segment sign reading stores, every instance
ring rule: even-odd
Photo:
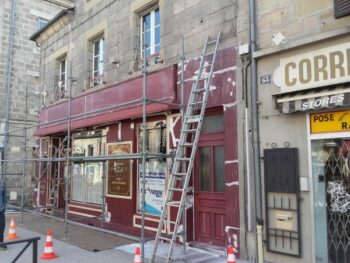
[[[275,84],[281,88],[281,93],[284,93],[324,86],[342,83],[350,81],[350,43],[345,43],[321,49],[286,58],[280,59],[280,66],[275,71],[273,75],[273,80]]]
[[[341,105],[344,100],[344,94],[337,94],[335,95],[322,97],[320,98],[314,98],[307,100],[309,101],[302,102],[301,110],[304,111],[313,109],[326,108],[333,107],[340,104]]]
[[[311,133],[316,133],[337,132],[341,132],[350,131],[350,110],[345,110],[343,111],[332,112],[320,113],[310,114],[310,123]]]

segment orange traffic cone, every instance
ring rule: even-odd
[[[227,255],[228,253],[227,263],[236,263],[236,261],[233,248],[232,245],[230,245],[228,246]]]
[[[6,240],[13,240],[18,238],[17,234],[16,233],[15,217],[11,217],[11,220],[9,229],[9,233],[6,237]]]
[[[48,230],[45,246],[43,255],[39,258],[46,260],[50,260],[58,257],[58,255],[54,253],[53,248],[52,235],[52,231],[50,230]]]
[[[137,245],[135,249],[135,253],[134,262],[132,263],[142,263],[141,256],[141,249],[139,245]]]

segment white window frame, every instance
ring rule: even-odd
[[[66,92],[67,82],[67,58],[66,56],[59,60],[59,92],[62,93]],[[63,62],[64,64],[64,71],[63,68]]]
[[[144,57],[144,36],[145,38],[144,29],[144,17],[148,15],[150,15],[151,20],[150,31],[150,43],[151,41],[150,47],[146,47],[146,49],[150,48],[150,56],[154,55],[156,52],[156,46],[159,46],[160,48],[160,41],[159,39],[159,43],[156,44],[155,41],[156,37],[155,33],[156,31],[155,29],[159,27],[160,27],[160,21],[158,25],[155,25],[155,19],[156,11],[160,12],[159,7],[157,7],[152,10],[153,11],[147,12],[141,15],[140,24],[141,33],[140,31],[140,37],[141,49],[140,47],[141,53],[141,57]]]
[[[94,86],[99,85],[103,83],[104,67],[104,36],[101,36],[92,42],[92,76],[93,84]],[[95,55],[95,46],[99,44],[99,53]],[[97,68],[95,62],[95,58],[98,58],[98,63]]]

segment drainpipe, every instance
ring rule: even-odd
[[[258,103],[257,78],[257,66],[256,59],[252,56],[256,50],[256,15],[255,0],[249,0],[249,29],[250,33],[249,37],[250,45],[251,73],[251,105],[252,127],[253,161],[253,166],[255,185],[255,197],[256,219],[257,227],[256,225],[257,241],[257,250],[258,262],[261,263],[263,262],[263,245],[262,238],[263,230],[262,207],[262,200],[261,202],[262,195],[261,191],[260,158],[259,126]]]
[[[4,133],[3,147],[4,155],[4,159],[6,160],[8,156],[8,149],[9,133],[8,135],[9,129],[9,116],[10,112],[11,90],[11,85],[12,79],[11,74],[13,59],[13,42],[15,31],[15,24],[16,4],[16,0],[12,0],[12,8],[11,21],[9,41],[8,49],[7,70],[6,87],[5,104],[4,102],[5,108],[5,125],[3,135]],[[1,174],[3,179],[5,179],[5,175],[7,168],[7,163],[3,162]]]

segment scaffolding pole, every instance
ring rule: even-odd
[[[24,210],[23,212],[24,204],[24,193],[25,177],[27,169],[27,160],[26,162],[27,156],[27,128],[26,130],[28,115],[28,85],[26,85],[25,94],[25,120],[23,132],[24,148],[24,159],[22,165],[22,177],[21,196],[21,223],[23,226],[24,220]]]
[[[146,116],[147,110],[146,112],[147,94],[146,86],[147,84],[146,80],[147,74],[147,70],[146,51],[145,36],[146,32],[145,27],[146,29],[146,23],[144,23],[143,27],[145,32],[144,33],[143,38],[144,36],[143,47],[143,115],[142,119],[143,123],[142,126],[143,134],[142,132],[143,137],[142,150],[142,186],[141,209],[141,218],[142,216],[141,225],[141,261],[144,262],[144,258],[145,236],[145,232],[144,234],[145,226],[144,228],[145,220],[145,187],[146,183],[145,179],[146,165],[146,137],[147,127],[146,120],[147,122]]]

